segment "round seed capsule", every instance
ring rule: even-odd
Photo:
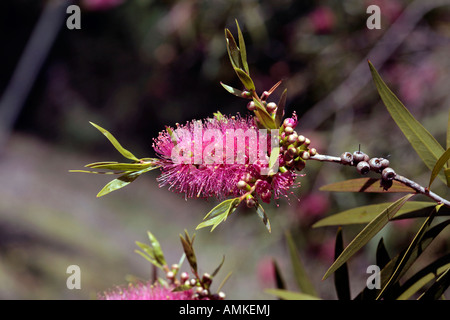
[[[378,158],[373,158],[369,160],[369,164],[371,169],[372,170],[376,172],[380,172],[381,168],[382,170],[382,165],[380,159]]]
[[[357,169],[360,174],[367,174],[370,170],[370,164],[365,161],[360,161],[357,165]]]
[[[353,161],[353,155],[349,152],[344,152],[341,156],[341,162],[344,164],[351,165]]]
[[[380,162],[382,168],[386,168],[389,167],[390,162],[389,161],[389,160],[383,158],[379,158]]]
[[[369,159],[369,156],[363,152],[359,151],[355,151],[353,154],[353,158],[354,162],[358,163],[362,161],[366,161],[366,163]]]
[[[392,168],[388,167],[389,168],[385,168],[382,172],[382,179],[385,180],[393,180],[396,175],[395,171]]]

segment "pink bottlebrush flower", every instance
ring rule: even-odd
[[[154,141],[153,147],[161,160],[161,175],[158,179],[160,186],[169,186],[169,190],[185,194],[185,198],[205,198],[214,197],[221,200],[231,196],[236,197],[244,194],[253,188],[262,201],[269,203],[272,197],[277,199],[282,195],[287,195],[297,176],[293,169],[283,173],[279,172],[272,175],[268,175],[269,156],[274,137],[278,138],[278,130],[274,130],[271,135],[264,130],[258,130],[254,117],[228,116],[221,115],[199,121],[194,120],[183,125],[178,124],[176,129],[169,129],[160,133]]]
[[[137,284],[131,284],[127,287],[118,287],[114,289],[99,295],[98,298],[101,300],[195,300],[194,298],[192,289],[190,290],[176,292],[172,292],[172,288],[167,288],[162,286],[158,284],[144,283],[139,283]]]

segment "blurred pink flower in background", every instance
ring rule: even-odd
[[[99,295],[99,300],[193,300],[193,294],[192,290],[189,290],[177,292],[172,292],[171,288],[162,287],[158,284],[145,283],[139,283],[134,285],[130,284],[128,287],[118,287],[112,290],[103,293]]]
[[[419,65],[396,64],[388,69],[388,80],[398,86],[398,91],[399,99],[401,100],[410,107],[414,107],[422,104],[426,97],[426,92],[436,81],[438,77],[438,72],[436,67],[432,61],[421,61]]]
[[[105,10],[113,8],[123,3],[126,0],[82,0],[82,6],[87,9],[90,10]]]
[[[320,217],[325,213],[326,213],[330,206],[328,198],[324,193],[309,193],[301,198],[299,204],[299,209],[302,213],[302,216],[306,216],[310,217],[314,219]]]
[[[275,285],[275,278],[274,271],[273,258],[271,257],[264,257],[258,262],[257,267],[257,272],[258,282],[264,287],[274,287]]]
[[[325,6],[319,6],[308,15],[309,21],[315,33],[319,34],[331,32],[335,25],[335,16],[333,12],[329,7]]]

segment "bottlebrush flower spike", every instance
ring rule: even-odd
[[[129,284],[128,287],[118,287],[114,289],[107,291],[102,294],[99,294],[98,298],[101,300],[196,300],[192,289],[189,290],[173,292],[172,289],[164,287],[158,284],[144,283],[139,283],[137,284]]]
[[[273,130],[269,135],[265,129],[258,129],[253,117],[231,116],[217,115],[213,118],[205,119],[201,121],[194,120],[183,125],[177,124],[176,129],[169,129],[161,132],[154,142],[153,146],[160,159],[160,169],[162,173],[158,179],[161,187],[169,185],[169,190],[185,194],[185,198],[207,198],[214,197],[221,200],[231,197],[239,197],[254,192],[266,203],[270,202],[272,194],[276,200],[282,195],[287,195],[297,176],[294,170],[278,171],[278,160],[275,164],[277,171],[271,170],[269,160],[273,144],[278,143],[279,130]]]

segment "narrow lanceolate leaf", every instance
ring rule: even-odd
[[[241,69],[237,68],[234,69],[242,83],[248,91],[253,91],[255,90],[255,86],[253,82],[253,81],[249,75]]]
[[[100,164],[89,164],[85,166],[88,167],[98,169],[112,170],[127,171],[139,171],[148,168],[155,169],[161,166],[153,163],[146,162],[148,163],[122,163]]]
[[[446,168],[445,170],[444,168],[444,172],[446,179],[448,188],[449,186],[450,188],[450,168]]]
[[[378,244],[376,254],[376,260],[377,266],[381,268],[381,269],[385,267],[390,260],[391,260],[386,248],[384,244],[384,242],[383,238],[381,238]]]
[[[450,268],[450,254],[448,254],[431,263],[416,273],[410,278],[401,286],[399,295],[396,300],[406,300],[410,298],[429,282],[436,279],[438,277],[445,271]]]
[[[244,38],[240,28],[237,19],[236,22],[238,34],[239,48],[241,56],[242,65],[244,69],[244,71],[248,74],[250,74],[247,60],[246,48]]]
[[[267,129],[278,129],[278,128],[275,123],[275,121],[257,99],[254,98],[253,100],[257,109],[254,112],[257,117],[262,125]]]
[[[307,275],[302,262],[298,254],[298,251],[295,244],[293,239],[289,232],[286,232],[286,238],[289,250],[292,265],[294,272],[295,279],[300,290],[305,294],[313,296],[318,296],[314,288]]]
[[[113,191],[117,190],[126,186],[137,179],[140,175],[144,173],[154,169],[154,167],[149,167],[139,171],[129,171],[124,173],[124,174],[108,183],[97,195],[97,197],[100,197],[105,195]]]
[[[153,249],[154,256],[158,263],[164,266],[167,265],[163,252],[160,245],[158,241],[154,235],[148,231],[147,233],[152,247]]]
[[[447,128],[446,145],[447,149],[450,148],[450,112],[449,112]],[[450,160],[447,164],[447,167],[450,167]]]
[[[347,265],[345,262],[341,267],[336,270],[334,279],[335,289],[339,300],[351,300],[351,295],[349,283],[349,278]],[[335,260],[342,252],[344,247],[342,233],[342,228],[338,228],[335,245]]]
[[[97,195],[97,197],[100,197],[110,193],[126,186],[138,178],[140,174],[136,174],[136,172],[127,172],[118,178],[111,181],[101,189],[101,190]]]
[[[429,188],[430,188],[432,183],[436,177],[440,172],[442,168],[446,165],[446,163],[450,158],[450,148],[448,148],[442,155],[438,160],[435,165],[432,171],[432,173],[430,177]],[[446,175],[446,180],[448,180],[447,177]]]
[[[282,94],[280,98],[278,103],[275,117],[275,121],[276,127],[279,127],[281,125],[284,114],[285,104],[286,106],[287,94],[287,89],[285,89]]]
[[[239,49],[233,36],[229,29],[225,29],[225,36],[227,44],[227,49],[230,60],[233,67],[233,68],[238,69],[242,67]]]
[[[440,276],[439,277],[436,281],[419,299],[422,300],[438,300],[443,294],[450,284],[450,268],[449,268]]]
[[[341,266],[351,257],[377,234],[389,221],[398,211],[414,194],[408,194],[393,203],[372,220],[350,243],[332,265],[328,270],[323,277],[323,281],[325,279],[334,272]]]
[[[243,95],[243,91],[237,89],[227,85],[221,82],[220,83],[225,90],[226,90],[230,93],[238,97],[244,97]]]
[[[336,226],[354,224],[361,224],[368,223],[377,216],[377,214],[388,207],[391,203],[382,203],[380,204],[376,204],[358,207],[343,211],[320,220],[313,225],[313,227]],[[403,205],[401,209],[396,213],[393,219],[397,220],[402,219],[424,217],[428,217],[431,209],[437,204],[433,202],[419,201],[409,201]],[[439,212],[439,216],[446,216],[450,215],[450,208],[444,207]]]
[[[199,224],[196,229],[204,228],[205,227],[212,226],[211,232],[222,222],[226,220],[229,215],[234,212],[234,211],[240,203],[240,199],[238,196],[237,198],[229,199],[225,200],[212,209],[204,218],[205,221]]]
[[[378,295],[377,299],[381,299],[382,295],[389,290],[390,286],[394,285],[400,277],[401,273],[406,265],[418,244],[422,241],[423,236],[430,226],[435,216],[435,213],[439,210],[442,205],[443,204],[435,206],[433,210],[430,215],[423,224],[408,247],[401,259],[395,270],[386,284]]]
[[[275,259],[272,259],[272,263],[274,272],[276,287],[278,289],[286,289],[286,283],[282,275],[279,267],[277,261],[276,263]]]
[[[318,189],[322,191],[341,192],[357,192],[380,193],[385,193],[389,192],[394,193],[408,193],[415,192],[415,190],[411,188],[406,186],[399,182],[394,180],[392,185],[389,189],[385,191],[380,185],[381,179],[369,178],[358,178],[356,179],[352,179],[329,184],[321,187]]]
[[[270,234],[271,232],[271,228],[269,220],[267,216],[263,207],[258,203],[256,207],[256,211],[258,215],[266,227],[269,232]]]
[[[193,248],[193,238],[192,240],[190,239],[188,233],[187,235],[187,231],[185,231],[185,237],[183,237],[180,233],[180,238],[186,258],[192,269],[196,274],[197,272],[197,262],[195,252]]]
[[[211,275],[211,277],[215,277],[220,270],[223,265],[225,260],[225,256],[224,255],[220,264],[214,271]]]
[[[272,295],[284,300],[322,300],[316,296],[298,292],[294,292],[286,290],[280,289],[267,289],[263,291],[268,294]]]
[[[190,285],[182,284],[184,285],[180,285],[176,287],[171,291],[173,292],[179,292],[188,290],[192,288],[192,286]]]
[[[269,160],[269,166],[268,164],[269,170],[269,175],[271,175],[271,176],[277,173],[278,171],[279,159],[280,151],[280,147],[278,146],[272,148]]]
[[[450,225],[450,220],[446,220],[431,228],[425,233],[420,242],[413,250],[400,275],[401,278],[408,270],[411,266],[442,231],[446,229],[446,227]],[[401,259],[406,251],[406,249],[391,260],[381,271],[380,276],[380,283],[381,287],[384,287],[388,281],[398,265]],[[367,297],[373,296],[374,289],[369,289],[366,287],[354,300],[363,300]],[[390,295],[394,296],[394,292]]]
[[[444,149],[436,140],[412,115],[401,102],[387,86],[378,73],[374,66],[369,62],[371,73],[379,94],[392,117],[412,146],[428,168],[432,170],[440,156],[444,153]],[[446,184],[445,174],[441,173],[437,176]]]
[[[136,245],[140,247],[144,252],[143,252],[136,250],[134,251],[139,254],[155,266],[159,268],[161,268],[164,266],[158,262],[155,258],[154,251],[152,247],[147,244],[136,241]]]
[[[121,145],[112,134],[103,128],[99,126],[92,122],[89,123],[94,126],[96,128],[103,134],[107,137],[107,138],[120,153],[126,158],[127,158],[131,160],[138,161],[138,160],[132,153],[121,146]]]

